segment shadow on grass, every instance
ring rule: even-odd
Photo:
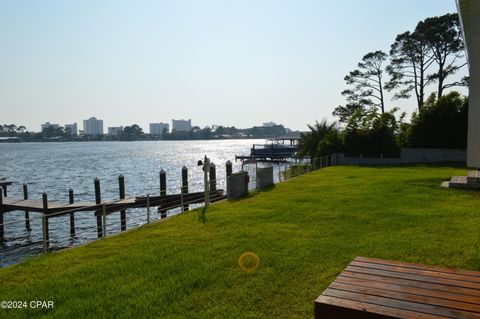
[[[275,184],[272,185],[267,187],[261,190],[253,189],[255,190],[250,190],[248,194],[239,198],[231,199],[232,198],[227,199],[228,201],[229,202],[234,203],[243,201],[254,197],[259,195],[260,194],[265,192],[269,192],[275,189]]]
[[[234,199],[228,199],[228,202],[232,203],[241,202],[247,199],[253,198],[261,193],[265,192],[269,192],[275,189],[275,184],[272,185],[261,190],[255,190],[251,191],[246,195],[240,198]],[[204,207],[199,209],[198,214],[198,220],[203,224],[205,224],[207,220],[206,216],[207,208],[208,207]]]
[[[204,207],[199,210],[198,218],[201,223],[204,224],[206,223],[206,215],[207,207]]]
[[[261,190],[258,190],[259,193],[268,192],[273,190],[277,187],[275,186],[277,185],[273,184]]]

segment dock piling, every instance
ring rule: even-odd
[[[70,234],[73,238],[75,235],[75,223],[74,212],[71,212],[70,215]],[[69,191],[69,204],[73,204],[74,202],[74,192],[72,188],[70,188]]]
[[[31,230],[30,223],[29,211],[25,211],[25,225],[27,230],[29,231]],[[28,198],[28,187],[26,183],[23,184],[23,189],[24,199],[27,200]]]
[[[125,190],[124,177],[123,175],[119,175],[118,177],[119,187],[119,198],[121,199],[125,199]],[[126,209],[120,210],[121,228],[121,231],[125,231],[126,229],[126,210],[124,210]]]
[[[96,204],[101,204],[101,197],[100,186],[100,182],[98,178],[95,178],[94,180],[95,196],[95,200]],[[102,220],[101,211],[96,211],[97,227],[97,234],[98,238],[101,238],[102,236]]]
[[[205,154],[203,170],[204,170],[204,203],[206,209],[209,205],[209,187],[210,189],[209,180],[210,164],[210,160]]]
[[[160,172],[160,196],[162,197],[166,197],[167,193],[166,174],[165,170],[162,169]],[[159,215],[160,213],[161,218],[165,218],[167,214],[167,210],[163,208],[159,207],[158,209]]]
[[[184,197],[187,193],[188,195],[188,168],[185,166],[183,166],[182,169],[182,185],[181,192],[183,195]],[[183,204],[183,211],[188,211],[189,209],[189,205],[187,204]]]
[[[43,204],[42,226],[43,234],[43,241],[44,253],[48,253],[49,243],[49,234],[48,215],[47,217],[48,211],[48,197],[46,192],[43,192],[42,196]]]
[[[228,160],[225,165],[226,165],[226,184],[227,194],[229,194],[229,178],[231,175],[233,170],[232,169],[232,162],[229,160]]]
[[[216,179],[216,167],[214,163],[212,162],[210,165],[209,175],[210,181],[210,192],[212,192],[216,191],[217,182]]]

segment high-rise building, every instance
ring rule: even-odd
[[[121,127],[108,127],[108,135],[111,136],[120,136],[123,132],[123,126],[119,126]]]
[[[94,136],[99,135],[103,135],[103,120],[99,120],[94,117],[92,117],[87,120],[83,120],[83,128],[86,135]]]
[[[49,122],[45,122],[44,124],[41,124],[41,130],[43,133],[43,130],[49,127],[52,127],[56,129],[59,128],[59,124],[53,124]]]
[[[192,119],[184,120],[176,120],[172,119],[172,131],[189,131],[192,129],[191,120]]]
[[[158,123],[150,123],[150,128],[149,133],[154,136],[161,136],[166,128],[166,130],[167,134],[169,131],[169,124],[167,123],[160,122]]]
[[[75,123],[71,124],[65,124],[65,130],[70,129],[72,135],[76,136],[78,133],[78,129],[76,121]]]
[[[274,123],[276,122],[269,121],[271,122],[267,122],[263,123],[263,126],[266,127],[272,127],[278,124]]]

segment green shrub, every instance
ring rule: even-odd
[[[428,98],[425,104],[418,113],[414,113],[412,117],[412,122],[408,130],[407,139],[407,146],[412,147],[441,148],[454,148],[465,149],[467,141],[468,105],[468,98],[462,96],[457,92],[452,92],[441,97],[437,101],[434,93]]]

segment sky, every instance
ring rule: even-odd
[[[84,119],[94,116],[104,121],[104,127],[138,124],[148,133],[148,123],[167,122],[171,124],[171,119],[192,119],[192,124],[202,127],[214,124],[243,128],[273,121],[295,130],[307,130],[306,125],[325,118],[335,120],[331,113],[335,107],[346,102],[340,92],[346,88],[344,78],[368,52],[379,50],[388,51],[397,34],[414,29],[419,20],[456,11],[455,0],[346,0],[342,1],[304,0],[269,0],[217,1],[213,0],[129,1],[114,0],[110,1],[85,0],[71,1],[8,1],[0,1],[0,124],[25,125],[28,130],[39,131],[41,123],[48,122],[61,124],[77,122],[81,130]],[[386,109],[397,106],[409,114],[417,108],[415,100],[393,101],[388,99]]]

